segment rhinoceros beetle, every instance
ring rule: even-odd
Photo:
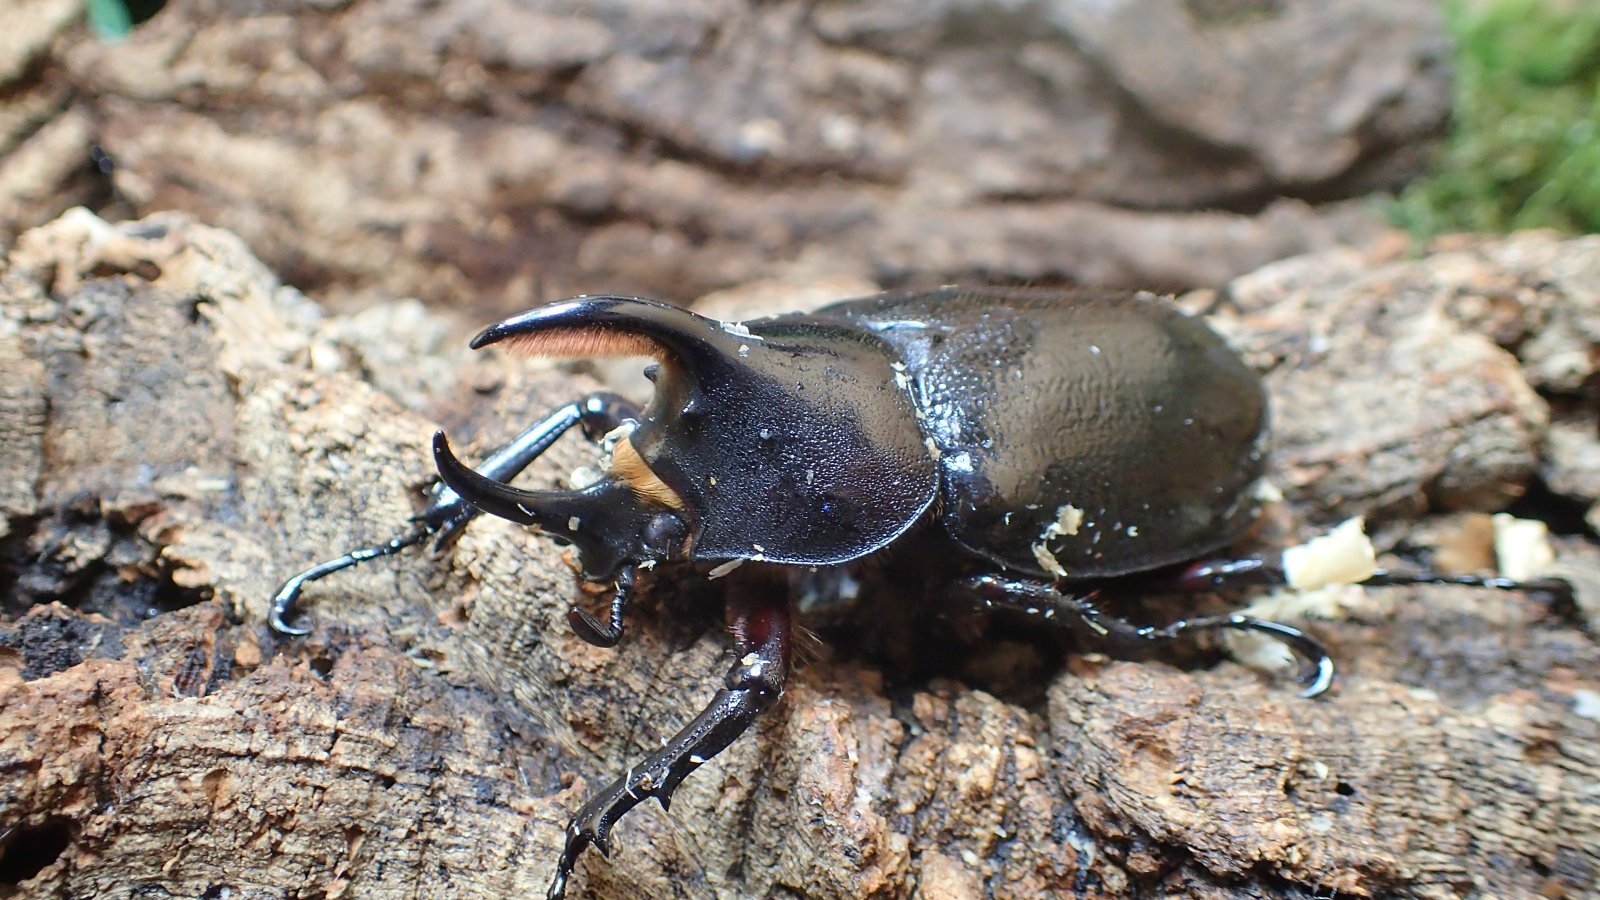
[[[1146,590],[1190,594],[1287,581],[1281,560],[1210,558],[1245,533],[1257,518],[1256,488],[1266,469],[1269,402],[1259,377],[1203,322],[1148,294],[950,289],[842,301],[810,313],[725,324],[667,304],[618,296],[586,296],[546,305],[491,326],[471,341],[475,349],[500,343],[536,356],[653,356],[654,398],[642,409],[614,394],[596,393],[556,410],[473,470],[456,458],[441,431],[432,445],[441,481],[412,532],[315,567],[288,580],[274,598],[270,622],[281,633],[304,634],[283,621],[305,584],[346,566],[459,530],[479,510],[532,527],[575,547],[582,579],[615,587],[605,622],[572,605],[568,623],[583,640],[609,648],[622,637],[624,612],[640,571],[667,562],[699,564],[718,574],[737,564],[834,568],[893,548],[962,559],[950,591],[986,606],[1009,608],[1043,623],[1073,622],[1106,639],[1159,645],[1194,631],[1222,629],[1262,632],[1285,643],[1302,661],[1302,697],[1324,693],[1334,678],[1333,660],[1316,640],[1295,627],[1236,614],[1187,618],[1157,628],[1132,624],[1100,608],[1099,589],[1136,580]],[[621,816],[650,796],[666,806],[681,780],[737,739],[782,693],[790,658],[791,611],[788,597],[750,596],[728,604],[735,660],[708,706],[663,746],[596,794],[571,821],[549,897],[561,897],[578,855],[591,843],[609,855],[611,830]],[[609,448],[609,474],[581,490],[528,491],[505,484],[574,425]],[[1440,581],[1512,589],[1562,590],[1563,584],[1378,572],[1366,584]]]

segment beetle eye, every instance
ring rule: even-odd
[[[660,373],[660,365],[653,363],[646,366],[643,370],[643,376],[652,383],[656,382]]]
[[[673,558],[680,554],[687,537],[687,529],[682,519],[672,513],[661,513],[652,517],[643,530],[642,543],[645,549],[657,552],[668,558]]]

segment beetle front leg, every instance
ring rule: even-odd
[[[561,899],[578,857],[591,843],[609,857],[611,831],[621,817],[650,796],[667,809],[673,792],[685,777],[722,751],[747,730],[757,717],[781,697],[790,659],[790,614],[787,597],[758,601],[730,601],[728,617],[737,658],[710,704],[661,748],[594,795],[574,817],[568,827],[565,846],[547,896],[551,900]]]
[[[1131,643],[1152,644],[1170,643],[1191,632],[1224,629],[1263,633],[1278,640],[1290,648],[1303,663],[1297,680],[1304,686],[1299,696],[1309,698],[1325,692],[1332,683],[1336,670],[1332,657],[1318,641],[1299,629],[1279,623],[1237,614],[1185,618],[1160,627],[1136,625],[1103,612],[1086,597],[1064,593],[1050,584],[985,575],[967,579],[959,587],[989,606],[1000,606],[1025,613],[1041,620],[1055,620],[1058,615],[1066,614],[1103,638]]]
[[[358,549],[293,575],[278,587],[271,603],[267,620],[274,631],[294,637],[308,633],[308,629],[286,623],[306,584],[370,559],[393,554],[433,537],[437,547],[456,535],[479,511],[441,482],[432,489],[428,505],[413,520],[413,528],[380,545]],[[512,479],[574,426],[580,426],[589,440],[597,442],[627,419],[638,418],[639,407],[612,392],[595,392],[577,401],[559,408],[489,456],[477,469],[483,475],[503,481]]]

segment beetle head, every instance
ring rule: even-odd
[[[688,525],[677,511],[636,490],[625,478],[608,476],[583,489],[564,491],[526,491],[486,477],[466,466],[451,451],[442,431],[435,434],[433,449],[440,475],[445,484],[478,509],[538,530],[576,547],[585,578],[595,581],[610,580],[625,565],[680,559],[687,555]]]
[[[473,339],[475,349],[499,342],[527,353],[551,356],[648,355],[658,362],[650,373],[657,391],[633,431],[616,442],[609,476],[581,492],[522,492],[470,472],[437,443],[441,477],[471,503],[491,513],[539,527],[579,546],[586,572],[599,575],[639,553],[656,553],[643,558],[743,559],[817,565],[855,560],[888,544],[911,526],[933,500],[938,474],[916,421],[908,384],[885,343],[864,330],[821,317],[791,316],[754,322],[750,327],[720,322],[654,301],[605,296],[560,301],[500,322]],[[559,526],[581,501],[580,528],[568,534]]]

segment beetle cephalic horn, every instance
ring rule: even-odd
[[[608,295],[576,298],[542,306],[490,326],[475,337],[470,345],[475,349],[503,342],[516,351],[530,355],[576,357],[647,355],[669,365],[680,363],[692,371],[699,359],[709,356],[724,357],[733,349],[720,323],[668,304],[648,300]]]
[[[518,489],[470,469],[453,454],[442,431],[434,435],[433,451],[442,482],[467,502],[485,512],[522,524],[568,541],[577,548],[586,579],[599,581],[613,578],[622,564],[679,552],[684,548],[650,546],[639,543],[650,523],[666,513],[664,507],[640,495],[634,486],[618,478],[605,478],[580,490],[530,491]]]
[[[450,449],[443,430],[434,434],[433,451],[437,467],[445,484],[473,506],[483,511],[526,526],[544,526],[549,517],[541,514],[543,494],[519,489],[476,472],[459,460]]]

